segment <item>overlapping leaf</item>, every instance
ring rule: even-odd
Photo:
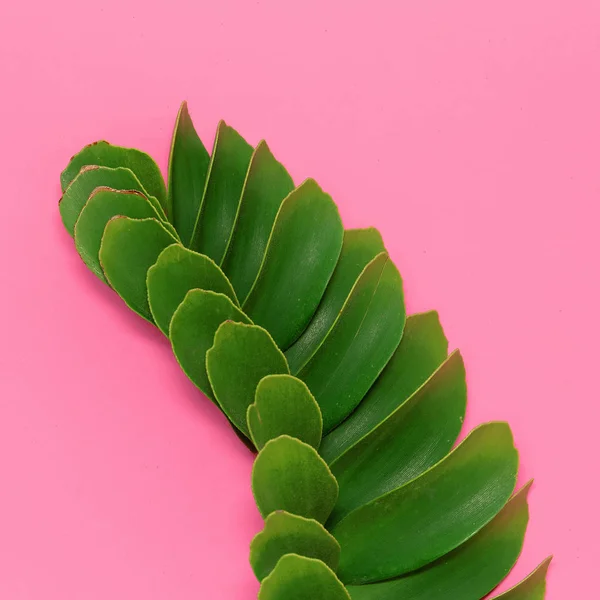
[[[296,374],[303,368],[317,350],[333,326],[357,280],[367,265],[378,255],[385,251],[383,241],[378,231],[374,228],[349,230],[344,232],[343,243],[339,258],[334,272],[321,302],[313,318],[298,340],[285,353],[292,373]]]
[[[515,563],[521,551],[528,518],[527,494],[529,489],[529,484],[511,499],[494,519],[474,536],[456,549],[425,568],[421,569],[402,577],[379,583],[347,587],[353,600],[397,600],[403,598],[414,600],[481,600],[505,578]]]
[[[450,451],[461,429],[466,407],[466,385],[463,361],[459,353],[455,352],[434,373],[412,397],[356,444],[331,463],[331,468],[340,486],[340,495],[329,524],[336,523],[351,511],[393,490],[414,479],[445,456]]]
[[[151,218],[158,219],[157,213],[146,197],[139,192],[131,191],[117,191],[106,188],[97,188],[83,207],[75,225],[74,234],[76,247],[81,257],[91,271],[104,281],[105,276],[100,263],[99,254],[106,225],[113,217],[122,216],[138,219]]]
[[[477,428],[446,458],[416,479],[355,510],[334,526],[331,531],[341,545],[342,551],[339,573],[343,581],[355,584],[389,579],[422,567],[455,548],[470,537],[491,520],[507,501],[515,486],[518,460],[510,430],[505,423],[491,423]]]
[[[343,227],[335,202],[312,180],[307,180],[286,197],[278,212],[258,275],[248,296],[243,304],[243,309],[255,322],[268,330],[280,348],[285,349],[295,341],[305,328],[316,310],[335,267],[341,249],[343,237]]]
[[[241,302],[244,302],[258,274],[277,214],[282,202],[294,188],[293,181],[283,166],[277,161],[264,141],[258,144],[252,156],[244,185],[236,223],[223,264],[223,269],[230,280]]]
[[[218,128],[203,195],[190,242],[191,248],[212,258],[217,264],[221,264],[228,247],[236,219],[246,173],[252,153],[252,147],[233,129],[221,121]]]
[[[157,199],[165,213],[169,216],[166,189],[162,175],[154,160],[147,154],[136,149],[117,146],[104,141],[98,141],[85,147],[71,159],[65,170],[61,174],[61,184],[63,193],[84,166],[101,166],[115,168],[121,167],[130,169],[136,176],[148,194]]]
[[[357,408],[347,419],[323,439],[320,450],[321,454],[327,461],[331,462],[381,423],[410,397],[434,372],[442,363],[447,355],[448,344],[441,327],[437,313],[433,312],[414,315],[408,318],[400,345],[373,386]]]
[[[543,600],[546,588],[546,580],[547,572],[553,557],[549,557],[538,566],[528,577],[512,588],[499,596],[496,596],[494,600]]]
[[[73,237],[75,225],[83,208],[91,195],[98,188],[107,188],[120,191],[137,191],[147,198],[156,210],[158,218],[165,220],[165,216],[161,206],[155,198],[149,195],[135,175],[130,169],[121,167],[114,168],[94,166],[84,166],[79,173],[68,186],[59,202],[59,210],[66,229]]]
[[[323,428],[326,433],[340,423],[355,409],[385,366],[399,344],[405,322],[402,282],[398,271],[385,253],[381,253],[369,262],[357,280],[332,327],[314,354],[297,375],[308,384],[320,407],[323,415]]]
[[[206,290],[195,289],[188,292],[171,319],[169,334],[174,354],[185,373],[196,385],[202,391],[210,398],[215,400],[207,372],[206,363],[206,354],[213,345],[215,335],[221,324],[227,321],[234,321],[244,323],[251,323],[246,315],[224,294]]]
[[[189,291],[193,289],[208,290],[223,294],[229,298],[235,306],[239,306],[233,288],[218,266],[207,256],[196,253],[175,243],[167,248],[159,255],[155,264],[148,270],[147,281],[149,303],[155,322],[165,335],[169,335],[169,328],[173,315]]]
[[[284,434],[294,437],[318,449],[321,440],[322,428],[322,417],[317,403],[304,382],[290,375],[269,375],[260,380],[256,389],[254,403],[247,408],[247,422],[249,431],[256,448],[260,450],[268,441]]]
[[[216,399],[224,412],[235,426],[249,438],[250,435],[246,418],[249,406],[253,403],[259,382],[268,375],[289,374],[289,369],[284,356],[266,330],[260,327],[239,322],[227,321],[219,327],[214,337],[214,344],[206,354],[206,366],[210,383]]]
[[[280,559],[287,554],[295,554],[320,560],[326,564],[329,568],[335,571],[339,563],[340,547],[337,541],[318,521],[294,515],[285,511],[276,511],[266,517],[264,529],[253,540],[250,547],[250,562],[257,577],[260,581],[269,575]]]
[[[169,174],[168,205],[172,215],[172,221],[184,245],[189,245],[204,192],[210,157],[204,145],[197,134],[188,111],[187,103],[183,101],[178,114],[173,135],[169,163]]]
[[[118,216],[110,220],[106,226],[99,253],[100,262],[105,275],[110,284],[130,307],[141,316],[152,322],[152,316],[149,308],[146,281],[148,269],[154,264],[162,251],[168,246],[177,241],[161,222],[153,218],[141,219],[132,219],[128,217]]]
[[[268,577],[264,579],[259,592],[258,600],[350,600],[348,593],[342,584],[328,566],[321,561],[293,554],[289,554],[280,559],[276,567]]]
[[[320,457],[313,447],[287,435],[283,435],[267,443],[257,456],[252,473],[252,488],[260,513],[265,517],[276,511],[282,510],[323,523],[331,513],[337,499],[338,489],[337,483],[326,464]]]

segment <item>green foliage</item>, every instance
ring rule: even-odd
[[[110,285],[133,310],[146,319],[152,322],[152,316],[149,308],[146,281],[148,270],[156,261],[161,252],[176,241],[174,237],[161,222],[153,218],[141,219],[134,219],[124,216],[116,216],[109,221],[105,228],[99,253],[100,264]]]
[[[332,512],[338,495],[338,485],[326,464],[313,447],[287,435],[283,435],[267,443],[259,453],[254,464],[252,475],[252,488],[260,513],[265,517],[275,511],[282,510],[324,523]]]
[[[297,375],[307,383],[322,409],[325,432],[329,432],[351,414],[381,372],[399,344],[405,323],[405,317],[402,284],[398,271],[385,253],[380,253],[368,264],[358,278],[331,329],[312,357]]]
[[[256,389],[254,403],[248,407],[247,416],[248,428],[256,448],[260,450],[268,441],[284,434],[294,437],[318,449],[322,434],[322,417],[319,407],[307,386],[303,381],[290,375],[269,375],[260,380]]]
[[[253,149],[234,129],[220,122],[211,157],[196,132],[185,102],[177,117],[171,148],[168,193],[156,163],[141,151],[98,142],[76,154],[61,175],[60,217],[86,264],[136,312],[167,334],[183,372],[219,406],[244,443],[259,450],[252,473],[252,489],[266,526],[251,543],[250,562],[261,584],[260,600],[482,600],[507,574],[520,554],[528,518],[527,487],[511,498],[519,463],[509,426],[495,422],[478,427],[452,450],[460,434],[466,407],[465,368],[458,350],[448,356],[448,343],[435,311],[406,317],[402,280],[375,229],[344,230],[334,201],[310,178],[295,189],[291,177],[262,141]],[[549,559],[519,585],[498,597],[508,600],[543,600]]]
[[[258,274],[271,233],[273,225],[283,201],[294,188],[293,181],[283,166],[275,158],[264,141],[258,144],[253,154],[245,181],[236,224],[227,252],[222,265],[224,271],[232,283],[241,302],[245,301]]]
[[[194,252],[178,244],[173,244],[165,249],[159,256],[155,264],[148,270],[147,279],[148,297],[149,303],[155,322],[164,334],[168,336],[171,321],[176,310],[185,298],[188,291],[195,289],[208,290],[223,294],[229,298],[235,306],[239,306],[235,293],[229,281],[224,275],[218,266],[207,256]]]
[[[258,600],[350,600],[348,593],[331,569],[321,561],[295,554],[288,554],[281,559],[273,571],[263,582],[259,591]]]
[[[280,558],[287,554],[295,554],[320,560],[336,572],[339,563],[340,553],[340,546],[336,539],[317,520],[309,519],[283,511],[277,511],[270,514],[265,520],[265,525],[263,531],[256,535],[250,546],[250,562],[257,578],[261,581],[270,574]]]
[[[244,181],[253,150],[251,146],[233,129],[221,121],[218,127],[213,152],[211,156],[206,183],[200,208],[198,212],[190,243],[191,248],[212,258],[217,264],[221,264],[228,247],[238,212]]]
[[[340,575],[345,582],[364,583],[391,578],[418,569],[455,548],[470,537],[494,517],[510,497],[516,482],[518,459],[509,428],[505,423],[490,423],[477,428],[448,456],[422,475],[392,491],[356,509],[333,527],[332,532],[342,547]]]
[[[417,390],[436,370],[446,358],[448,347],[437,313],[433,312],[413,315],[407,319],[401,343],[381,374],[357,408],[343,423],[324,437],[320,448],[323,456],[329,463],[373,430],[414,394]]]
[[[340,485],[340,495],[330,522],[337,522],[353,510],[413,480],[444,457],[450,451],[460,432],[466,407],[466,387],[464,367],[460,354],[456,350],[410,398],[359,441],[331,463],[331,468]]]
[[[188,292],[183,301],[176,310],[171,321],[169,333],[174,354],[185,373],[207,396],[214,400],[214,395],[208,376],[206,365],[206,354],[213,344],[216,332],[225,321],[232,321],[250,323],[248,317],[224,294],[207,290],[193,289]]]
[[[112,145],[105,141],[99,141],[86,146],[72,158],[67,166],[61,174],[61,185],[63,193],[84,167],[93,166],[117,168],[121,167],[129,169],[133,172],[147,193],[157,199],[165,214],[169,214],[167,207],[167,196],[165,184],[158,166],[150,156],[140,150]]]
[[[312,317],[322,297],[339,257],[343,236],[343,226],[336,206],[330,197],[312,180],[307,180],[286,197],[280,208],[273,226],[260,269],[247,298],[242,305],[245,312],[258,324],[269,330],[280,348],[286,349],[298,338]]]
[[[381,236],[377,230],[373,228],[363,229],[348,230],[344,232],[343,243],[338,262],[321,301],[312,319],[300,337],[286,352],[291,371],[295,374],[299,372],[313,356],[330,332],[337,320],[357,280],[368,264],[380,254],[386,252]]]
[[[129,191],[142,193],[155,208],[161,219],[165,220],[165,216],[157,200],[148,194],[132,171],[122,167],[114,168],[94,166],[84,166],[74,180],[69,184],[59,202],[59,208],[63,222],[70,234],[74,236],[75,225],[83,208],[94,191],[98,188],[106,188],[118,191]]]
[[[196,132],[188,111],[187,103],[183,102],[178,114],[173,135],[169,164],[169,175],[168,206],[175,226],[183,243],[189,245],[204,192],[209,164],[210,156]]]
[[[546,578],[548,569],[552,558],[550,557],[541,563],[528,577],[506,592],[496,597],[496,600],[543,600],[546,588]]]
[[[249,406],[253,401],[259,382],[268,375],[289,374],[288,366],[283,354],[276,345],[268,332],[259,326],[225,321],[217,330],[212,348],[207,352],[206,365],[211,386],[218,402],[224,412],[235,426],[246,435],[250,435],[246,418]]]
[[[379,583],[348,587],[352,600],[397,600],[403,598],[414,600],[481,600],[506,577],[520,554],[528,518],[527,494],[529,489],[529,484],[511,499],[494,519],[474,536],[456,549],[424,568],[404,576]]]
[[[88,267],[101,279],[105,280],[104,272],[100,263],[99,253],[107,223],[115,216],[124,216],[136,219],[153,218],[158,220],[158,216],[155,210],[145,196],[139,192],[131,191],[117,191],[106,188],[97,188],[92,194],[84,205],[76,222],[74,230],[75,245],[81,257]]]

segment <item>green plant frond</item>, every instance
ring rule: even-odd
[[[270,574],[280,558],[287,554],[295,554],[320,560],[335,572],[339,563],[340,553],[340,547],[337,541],[325,528],[322,524],[313,519],[309,519],[283,511],[276,511],[267,516],[263,530],[252,540],[250,547],[250,562],[257,579],[261,581]]]
[[[63,193],[79,173],[83,166],[101,166],[115,168],[122,167],[127,168],[134,172],[148,194],[157,199],[164,212],[168,217],[166,187],[161,172],[154,160],[147,154],[137,149],[120,147],[104,141],[99,141],[86,146],[78,153],[72,157],[69,163],[62,173],[60,179]]]
[[[462,426],[466,404],[465,368],[459,351],[451,353],[436,311],[406,317],[402,280],[375,228],[344,231],[339,213],[332,199],[310,178],[297,187],[263,141],[254,149],[233,129],[221,121],[210,157],[183,102],[176,121],[170,155],[168,195],[157,165],[146,153],[98,141],[75,155],[60,177],[64,194],[59,204],[62,220],[89,269],[108,283],[133,310],[168,334],[174,354],[184,372],[223,412],[244,444],[258,451],[252,474],[252,490],[266,525],[251,544],[251,564],[261,584],[260,600],[480,600],[506,577],[520,553],[528,519],[527,486],[509,500],[516,481],[518,457],[508,425],[499,422],[480,426],[452,451]],[[509,600],[543,600],[548,560],[518,586],[498,597]]]

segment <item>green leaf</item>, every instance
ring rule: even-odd
[[[267,331],[258,326],[231,322],[225,322],[217,330],[212,348],[206,353],[206,366],[210,382],[216,399],[223,411],[235,426],[249,438],[250,435],[246,419],[248,408],[253,402],[258,384],[266,375],[290,373],[285,358]]]
[[[403,577],[380,583],[347,587],[353,600],[481,600],[506,577],[520,554],[528,520],[527,494],[529,489],[528,485],[509,501],[498,515],[477,534],[453,551],[426,567]]]
[[[285,353],[292,373],[297,374],[314,354],[330,331],[334,324],[357,280],[367,265],[379,254],[385,250],[381,236],[375,228],[345,230],[339,260],[321,302],[312,320],[299,338]]]
[[[405,313],[401,278],[396,268],[385,253],[381,253],[367,265],[355,284],[331,330],[304,368],[298,373],[298,377],[305,381],[317,400],[323,415],[323,428],[326,433],[343,421],[357,406],[384,368],[400,342],[405,322]]]
[[[336,206],[331,197],[324,193],[314,180],[309,179],[292,192],[283,202],[276,219],[258,276],[246,300],[242,306],[255,323],[264,327],[271,333],[279,347],[285,349],[295,341],[307,325],[319,304],[339,256],[343,238],[343,226]]]
[[[443,458],[451,449],[461,430],[466,408],[466,386],[464,365],[461,355],[456,350],[412,397],[360,441],[331,463],[331,469],[338,482],[340,489],[338,501],[328,523],[329,526],[338,522],[350,512],[412,480]]]
[[[488,423],[477,428],[451,453],[443,460],[416,479],[352,512],[330,530],[342,547],[339,574],[344,582],[355,584],[373,582],[398,576],[422,567],[455,548],[468,539],[493,518],[507,501],[515,485],[519,459],[507,423]]]
[[[258,596],[258,600],[350,600],[348,593],[331,569],[321,561],[293,554],[288,554],[281,558],[277,565],[270,575],[263,580]]]
[[[321,458],[313,447],[287,435],[283,435],[267,443],[259,453],[255,461],[252,473],[252,487],[255,499],[261,515],[265,518],[274,511],[282,510],[324,523],[334,507],[338,493],[338,485],[325,462]]]
[[[333,536],[319,523],[313,519],[308,519],[283,511],[272,512],[266,519],[264,529],[252,541],[250,547],[250,563],[257,578],[260,582],[271,573],[281,557],[291,553],[320,560],[335,571],[339,563],[340,551],[340,546]]]
[[[156,263],[148,270],[147,281],[149,304],[154,319],[158,327],[168,336],[170,323],[175,311],[184,299],[188,291],[192,289],[203,289],[225,294],[237,307],[238,303],[232,287],[228,280],[217,265],[209,258],[185,248],[178,244],[174,244],[165,249],[159,256]]]
[[[322,418],[320,410],[317,404],[305,383],[293,376],[285,375],[270,375],[261,379],[256,389],[255,402],[248,407],[247,414],[247,420],[248,428],[255,446],[260,450],[268,441],[284,434],[294,437],[318,449],[322,432]]]
[[[105,141],[99,141],[86,146],[77,154],[73,156],[61,175],[61,184],[63,193],[79,173],[82,167],[94,165],[115,168],[122,167],[129,168],[136,176],[146,191],[158,200],[164,212],[168,215],[167,206],[167,197],[165,185],[159,168],[152,158],[147,154],[139,150],[112,145]]]
[[[168,204],[173,223],[181,238],[184,245],[189,245],[203,196],[210,159],[208,152],[197,134],[188,111],[187,103],[183,101],[178,114],[173,134],[169,161],[168,178]]]
[[[85,166],[68,186],[59,202],[59,210],[66,229],[73,237],[75,224],[84,206],[94,191],[98,188],[107,188],[120,191],[137,191],[144,195],[157,211],[157,217],[165,219],[164,214],[157,200],[148,194],[132,171],[126,168],[115,168],[92,166]]]
[[[100,263],[99,252],[106,225],[114,216],[125,216],[138,219],[149,218],[159,218],[156,212],[145,196],[139,192],[131,191],[118,191],[107,188],[97,188],[83,208],[75,225],[74,233],[76,249],[89,269],[102,280],[107,281]]]
[[[245,179],[253,149],[235,130],[221,121],[218,126],[202,201],[197,217],[190,243],[190,248],[210,257],[218,264],[222,262],[234,227]]]
[[[553,557],[548,557],[525,579],[515,586],[504,593],[497,596],[492,600],[544,600],[546,585],[546,580],[547,572]]]
[[[100,262],[109,283],[130,308],[149,321],[153,322],[148,303],[146,281],[147,272],[164,248],[176,241],[173,236],[161,222],[152,218],[137,220],[122,215],[110,220],[106,226],[99,253]]]
[[[341,424],[322,439],[320,452],[324,459],[330,463],[376,427],[408,399],[431,375],[442,363],[447,356],[448,344],[435,311],[408,316],[400,345],[375,383],[355,411]]]
[[[293,181],[283,166],[276,160],[265,142],[261,141],[257,146],[253,154],[245,181],[236,224],[222,266],[224,271],[230,280],[241,302],[245,300],[259,271],[275,219],[283,200],[294,188]]]
[[[184,372],[205,395],[214,401],[214,397],[206,369],[206,356],[214,341],[216,333],[222,323],[228,320],[249,323],[247,316],[224,294],[211,291],[195,289],[188,292],[183,301],[176,310],[171,321],[169,335],[175,356]]]

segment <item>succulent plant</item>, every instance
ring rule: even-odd
[[[520,554],[528,518],[528,485],[515,493],[519,459],[508,424],[497,422],[480,425],[456,446],[466,410],[465,368],[459,350],[448,355],[448,344],[435,311],[406,317],[402,281],[376,229],[344,230],[335,202],[311,178],[297,186],[263,141],[253,148],[233,129],[221,121],[210,156],[196,132],[184,102],[177,117],[170,155],[168,189],[155,162],[145,153],[100,142],[87,146],[72,158],[61,176],[63,195],[59,205],[63,222],[84,262],[136,312],[167,335],[183,372],[219,407],[248,448],[257,451],[252,477],[253,494],[266,524],[250,545],[250,563],[260,583],[260,600],[481,600],[505,578]],[[543,599],[548,558],[524,581],[498,598],[508,600]]]

